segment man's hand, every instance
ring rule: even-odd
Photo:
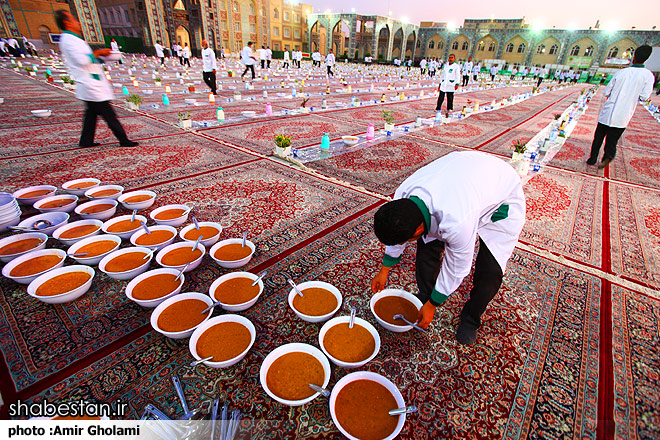
[[[419,311],[418,315],[418,319],[416,323],[419,326],[424,329],[427,329],[431,322],[433,321],[436,308],[430,301],[427,301],[422,307]]]
[[[101,48],[103,49],[98,49],[93,52],[95,57],[105,57],[110,55],[111,53],[111,49],[109,48]]]
[[[455,86],[455,90],[458,90],[459,86],[457,83]]]
[[[379,272],[374,278],[371,283],[371,288],[373,293],[378,293],[384,288],[387,283],[388,276],[390,268],[383,266]]]

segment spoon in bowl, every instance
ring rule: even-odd
[[[133,209],[131,217],[131,223],[135,221],[135,217],[137,213],[138,210],[137,209]]]
[[[253,286],[254,286],[259,283],[259,281],[263,279],[268,273],[265,269],[258,274],[258,278],[250,285]]]
[[[212,360],[214,356],[209,356],[209,357],[194,361],[189,364],[192,367],[194,367],[206,361]]]
[[[318,393],[319,393],[325,397],[329,397],[331,396],[331,392],[328,390],[317,385],[309,383],[309,387],[312,389]]]
[[[394,416],[396,416],[404,414],[408,414],[413,413],[418,411],[418,408],[414,405],[410,405],[404,408],[399,408],[392,410],[389,411],[389,415]]]
[[[245,247],[246,245],[246,241],[248,233],[246,230],[244,233],[243,231],[242,240],[242,247]]]
[[[180,271],[176,277],[174,281],[178,281],[181,276],[187,268],[191,263],[187,263]]]
[[[203,236],[200,235],[195,242],[192,249],[192,252],[194,252],[197,248],[199,244],[203,237]]]
[[[217,306],[219,306],[222,304],[221,301],[215,301],[214,303],[205,309],[200,312],[201,314],[205,314],[206,313],[210,310]]]
[[[424,329],[413,323],[409,321],[401,314],[396,314],[398,315],[394,315],[393,320],[401,319],[409,325],[418,330],[424,332],[422,333],[427,333],[427,330]]]
[[[349,329],[352,329],[354,325],[354,322],[356,314],[356,309],[355,307],[351,307],[351,312],[349,324]]]
[[[146,223],[145,222],[141,222],[141,225],[144,229],[148,236],[149,234],[150,236],[151,232],[146,225]]]
[[[155,250],[151,249],[147,252],[146,252],[143,258],[143,259],[147,259],[151,258],[152,254],[153,256],[154,251]]]
[[[295,283],[292,279],[287,279],[288,283],[292,286],[295,291],[299,296],[303,297],[303,294],[299,289]]]
[[[198,222],[195,216],[192,216],[192,219],[195,226],[195,229],[198,230],[200,229]]]

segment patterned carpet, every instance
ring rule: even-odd
[[[397,123],[435,114],[435,98],[389,103],[385,106],[335,109],[335,102],[349,103],[352,95],[365,101],[398,95],[402,90],[368,92],[370,81],[359,82],[347,66],[339,66],[353,86],[353,93],[333,93],[342,86],[334,79],[327,100],[332,112],[253,119],[238,118],[243,110],[264,111],[263,86],[278,84],[285,76],[255,83],[255,90],[243,90],[241,83],[225,77],[216,104],[209,104],[205,92],[186,94],[169,66],[173,105],[163,108],[159,91],[147,96],[139,114],[116,108],[130,137],[141,141],[138,148],[119,147],[103,121],[98,121],[97,148],[77,148],[83,107],[70,93],[0,67],[4,113],[0,117],[2,192],[37,184],[57,184],[88,175],[132,189],[152,189],[159,195],[153,209],[168,203],[192,202],[197,219],[219,221],[224,227],[222,238],[238,237],[245,230],[258,249],[246,271],[268,270],[264,295],[255,306],[241,313],[256,325],[257,341],[244,360],[226,370],[189,366],[188,340],[170,340],[151,330],[149,312],[125,298],[125,282],[113,281],[98,271],[91,290],[73,303],[53,306],[38,302],[25,294],[25,286],[0,278],[0,394],[0,417],[8,418],[7,402],[82,399],[106,402],[122,399],[130,405],[130,417],[139,417],[145,404],[151,402],[173,416],[182,413],[169,376],[176,373],[182,378],[190,406],[208,412],[211,398],[227,399],[246,415],[242,439],[339,438],[324,397],[296,409],[278,405],[259,386],[259,365],[269,352],[288,341],[317,344],[320,325],[301,322],[286,305],[287,279],[329,281],[341,290],[344,302],[339,315],[347,315],[351,306],[378,328],[382,341],[380,354],[362,369],[379,372],[395,382],[408,402],[421,408],[406,421],[401,439],[558,439],[629,440],[658,438],[660,389],[658,346],[660,335],[660,197],[660,126],[640,107],[621,140],[615,160],[605,171],[585,164],[603,98],[598,92],[566,143],[542,173],[525,185],[527,220],[519,245],[508,264],[502,288],[486,311],[476,344],[462,347],[454,338],[460,312],[472,286],[471,274],[439,310],[427,336],[418,332],[398,334],[381,329],[368,309],[370,279],[379,270],[383,249],[372,233],[373,213],[404,179],[420,167],[454,150],[477,149],[507,160],[515,141],[527,142],[570,104],[584,86],[550,91],[517,104],[454,123],[430,127],[351,152],[307,163],[313,174],[270,157],[275,133],[292,135],[294,147],[316,146],[327,131],[332,139],[365,132],[369,121],[380,127],[382,109],[394,110]],[[183,291],[206,292],[213,281],[227,272],[207,257],[197,270],[187,273]],[[455,109],[531,90],[529,86],[494,88],[457,95]],[[224,107],[229,120],[223,127],[189,131],[176,128],[177,112],[191,110],[194,120],[213,120],[217,106]],[[390,275],[389,286],[416,292],[413,246]],[[291,92],[288,87],[268,89],[274,111],[297,108],[300,100],[277,95]],[[315,74],[304,90],[314,94],[307,106],[320,106],[326,80]],[[28,110],[52,107],[52,117],[38,121]],[[329,389],[350,370],[333,368]],[[140,81],[151,85],[151,67],[139,70]],[[407,85],[397,74],[376,84]],[[112,78],[123,78],[121,68],[113,67]],[[240,89],[244,100],[227,102]],[[201,105],[183,104],[191,96]],[[414,85],[405,95],[419,95]],[[26,207],[24,217],[35,213]]]

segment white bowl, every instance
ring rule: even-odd
[[[12,243],[20,241],[25,239],[38,238],[43,242],[34,248],[21,252],[13,254],[4,255],[0,256],[0,262],[7,263],[18,257],[27,253],[33,251],[44,249],[46,245],[47,235],[39,232],[32,232],[28,233],[25,233],[13,235],[0,240],[0,249]]]
[[[227,322],[236,322],[246,327],[251,335],[251,341],[245,350],[233,358],[219,362],[206,361],[202,363],[213,368],[225,368],[233,365],[241,361],[246,355],[254,344],[256,337],[256,329],[252,322],[247,318],[233,314],[226,314],[228,315],[217,316],[206,321],[198,326],[194,331],[189,341],[189,349],[193,357],[197,360],[203,359],[197,354],[196,345],[201,335],[208,329],[220,323]]]
[[[15,216],[7,219],[0,222],[0,233],[5,231],[9,229],[10,226],[17,226],[20,221],[20,214],[16,214]]]
[[[360,371],[346,375],[336,383],[332,390],[329,402],[331,416],[334,423],[342,434],[351,440],[360,440],[349,434],[340,424],[337,419],[335,408],[337,396],[342,389],[351,382],[358,380],[372,380],[382,385],[390,391],[394,397],[399,408],[405,408],[405,402],[399,390],[395,384],[388,379],[381,375],[376,373],[365,371]],[[382,440],[392,440],[399,434],[402,429],[406,419],[406,415],[402,413],[399,417],[397,425],[393,433]],[[369,405],[368,400],[364,404]]]
[[[243,111],[241,112],[242,116],[252,118],[250,117],[254,117],[256,115],[256,111]]]
[[[334,286],[328,283],[320,281],[310,281],[297,284],[298,289],[302,291],[306,288],[322,288],[329,291],[334,294],[337,299],[338,304],[330,313],[318,316],[314,316],[306,315],[296,310],[293,304],[293,300],[297,294],[294,289],[291,289],[288,296],[288,304],[298,317],[308,322],[316,323],[325,321],[332,317],[339,309],[342,303],[342,299],[341,292]]]
[[[41,275],[49,271],[63,266],[67,253],[59,249],[43,249],[41,250],[34,250],[15,258],[5,265],[2,270],[2,275],[21,284],[28,284]],[[61,261],[51,268],[33,275],[17,277],[8,275],[18,265],[33,258],[39,257],[45,255],[57,255],[61,257]]]
[[[370,303],[370,308],[372,313],[380,325],[389,330],[395,332],[406,332],[414,328],[410,325],[405,324],[403,325],[392,325],[383,320],[375,313],[374,308],[375,303],[381,298],[388,296],[395,296],[402,297],[412,302],[416,306],[418,310],[423,306],[422,302],[414,295],[406,291],[398,289],[386,289],[372,296]]]
[[[155,308],[151,315],[150,322],[153,329],[167,337],[173,339],[181,339],[189,337],[195,330],[197,328],[205,322],[209,320],[213,312],[213,308],[208,312],[206,318],[198,325],[188,330],[177,332],[170,332],[160,329],[157,324],[159,315],[169,306],[176,302],[188,299],[197,299],[205,302],[209,306],[211,306],[213,302],[208,296],[198,292],[185,292],[174,296],[164,301]]]
[[[173,291],[161,297],[154,299],[146,300],[133,297],[133,291],[140,282],[152,276],[162,274],[172,274],[176,276],[179,274],[179,270],[168,268],[160,268],[143,273],[132,280],[129,283],[126,287],[125,293],[128,299],[132,300],[140,306],[152,308],[157,306],[164,301],[179,293],[181,290],[185,279],[185,275],[181,274],[179,281],[179,286]]]
[[[130,220],[133,214],[127,214],[116,217],[106,221],[103,225],[102,230],[105,233],[109,234],[116,235],[123,239],[127,239],[131,237],[137,230],[142,228],[142,226],[139,226],[129,231],[123,232],[112,232],[108,230],[110,226],[118,222],[125,220]],[[146,224],[147,218],[141,215],[136,215],[135,220]]]
[[[206,226],[211,226],[218,229],[218,233],[210,238],[204,238],[199,242],[208,248],[217,243],[222,232],[222,227],[220,223],[212,222],[198,222],[199,227]],[[190,240],[183,237],[190,231],[194,229],[196,225],[192,224],[185,227],[179,232],[179,236],[182,240],[186,241],[190,241],[194,242],[196,240]]]
[[[357,136],[342,136],[342,139],[345,145],[351,146],[357,144],[359,140],[359,137]]]
[[[87,292],[91,286],[95,273],[94,269],[88,266],[80,265],[73,265],[52,270],[40,276],[30,283],[27,289],[29,295],[45,303],[56,304],[68,303],[78,298]],[[38,296],[36,293],[37,289],[45,282],[59,275],[70,272],[78,272],[76,271],[85,272],[91,275],[91,278],[79,287],[67,292],[61,294],[50,296]]]
[[[144,91],[143,89],[144,94],[149,95],[153,94],[153,90],[149,89],[145,89]]]
[[[42,110],[32,110],[31,112],[34,116],[42,118],[49,117],[51,114],[51,110],[49,109],[44,109]]]
[[[123,249],[117,250],[110,253],[103,257],[99,263],[99,269],[113,279],[122,280],[129,280],[145,272],[148,268],[153,256],[153,254],[150,249],[139,247],[129,247]],[[148,258],[144,259],[144,264],[132,270],[121,272],[108,272],[105,268],[109,261],[120,255],[136,251],[146,253],[144,254],[149,254]]]
[[[146,234],[146,232],[143,227],[136,231],[130,238],[130,242],[135,246],[139,246],[148,248],[156,250],[159,250],[172,243],[175,239],[177,235],[177,231],[174,227],[163,225],[159,225],[155,226],[151,226],[147,227],[149,231],[167,230],[171,232],[172,234],[171,238],[166,241],[161,243],[157,245],[150,245],[138,244],[137,241],[138,238]]]
[[[191,105],[196,103],[196,99],[192,98],[187,98],[183,101],[187,104],[190,104]]]
[[[365,360],[357,362],[347,362],[336,359],[328,352],[323,343],[325,335],[330,328],[338,324],[350,322],[350,316],[342,316],[340,317],[333,318],[323,325],[319,332],[319,344],[321,348],[330,361],[336,365],[343,368],[355,368],[363,366],[374,358],[378,354],[381,344],[381,340],[375,327],[363,319],[356,317],[353,324],[358,324],[365,328],[373,336],[375,343],[375,348],[373,353]]]
[[[79,198],[75,195],[55,195],[36,201],[33,206],[38,210],[43,213],[54,212],[70,212],[74,210],[76,206]],[[52,201],[56,201],[57,200],[68,200],[69,203],[63,206],[52,208],[44,208],[43,205]]]
[[[239,268],[246,265],[251,259],[255,252],[256,248],[255,244],[247,239],[246,241],[246,246],[250,247],[252,251],[249,256],[239,260],[231,261],[227,261],[216,259],[214,255],[217,250],[221,247],[228,244],[237,243],[242,243],[242,238],[237,238],[235,239],[226,239],[221,241],[217,243],[210,249],[209,253],[214,260],[223,268]]]
[[[18,225],[19,227],[30,228],[34,228],[35,223],[42,220],[48,221],[53,225],[45,228],[40,228],[37,230],[28,232],[40,232],[50,236],[57,229],[68,222],[69,218],[69,214],[62,212],[53,212],[49,213],[41,214],[30,217],[22,221]]]
[[[116,212],[117,207],[118,203],[116,200],[108,199],[97,199],[77,206],[74,211],[77,214],[84,219],[89,219],[106,220],[112,217]],[[95,213],[82,213],[86,208],[97,205],[105,205],[103,204],[112,205],[113,207],[104,211]]]
[[[120,195],[117,200],[127,209],[130,210],[141,210],[146,209],[150,207],[155,203],[156,193],[152,191],[140,191],[133,191]],[[151,198],[145,201],[133,203],[126,202],[126,199],[139,195],[149,195]]]
[[[99,220],[79,220],[65,225],[60,227],[53,232],[53,237],[59,241],[66,246],[70,246],[77,242],[89,237],[97,235],[101,232],[101,228],[103,224],[103,222]],[[73,228],[87,225],[94,225],[99,226],[97,230],[89,234],[75,238],[70,238],[68,239],[60,237],[63,233]]]
[[[115,235],[97,235],[80,240],[73,245],[67,250],[67,255],[79,263],[92,266],[98,264],[104,257],[118,249],[121,244],[121,238]],[[108,252],[93,257],[73,256],[80,248],[88,244],[98,241],[107,241],[105,240],[115,242],[116,246]]]
[[[66,182],[61,187],[68,193],[80,196],[84,195],[85,192],[91,189],[95,188],[99,186],[101,181],[95,178],[80,178],[82,179],[77,179]],[[95,184],[86,188],[78,189],[72,189],[69,187],[82,182],[95,182]]]
[[[224,275],[215,280],[211,285],[209,289],[209,294],[213,301],[219,301],[215,296],[215,292],[219,285],[228,280],[234,278],[242,277],[251,279],[254,283],[258,276],[249,272],[233,272]],[[253,306],[257,301],[263,292],[264,288],[263,280],[258,281],[259,293],[252,299],[246,302],[239,304],[227,304],[221,303],[222,308],[225,310],[234,312],[243,311]]]
[[[49,185],[38,185],[25,188],[15,191],[12,195],[17,199],[19,203],[26,205],[33,205],[37,201],[42,199],[53,195],[57,189],[55,186]],[[49,190],[49,192],[43,195],[27,198],[21,196],[37,190]]]
[[[151,219],[158,225],[166,225],[175,227],[179,226],[187,221],[189,213],[190,213],[191,207],[183,204],[172,204],[160,207],[154,210],[149,214]],[[159,220],[154,217],[161,212],[165,211],[170,209],[184,209],[186,210],[183,215],[177,218],[169,220]]]
[[[0,213],[1,213],[7,209],[15,207],[19,206],[15,198],[11,193],[5,192],[0,192]]]
[[[91,200],[110,199],[115,200],[124,192],[124,187],[117,185],[104,185],[89,189],[83,193],[84,195]],[[117,190],[119,191],[115,194],[107,196],[94,196],[94,194],[106,190]]]
[[[194,246],[194,242],[180,242],[165,246],[157,253],[156,258],[156,262],[163,267],[176,269],[181,270],[186,264],[174,266],[167,265],[162,262],[162,258],[169,252],[175,249],[184,247],[191,248]],[[197,268],[200,264],[203,258],[206,253],[206,249],[203,245],[199,244],[197,249],[201,250],[201,255],[196,259],[190,263],[184,272],[189,272]]]
[[[293,401],[284,399],[277,396],[268,388],[266,379],[268,370],[274,361],[281,356],[289,353],[300,352],[306,353],[315,357],[323,366],[325,375],[323,384],[316,384],[322,388],[326,388],[330,380],[331,368],[330,363],[325,355],[317,348],[307,344],[299,343],[290,343],[281,346],[275,349],[266,356],[261,365],[260,372],[260,382],[262,387],[270,397],[283,404],[289,406],[301,406],[311,401],[320,395],[320,393],[316,393],[305,399]]]

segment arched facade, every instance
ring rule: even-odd
[[[466,60],[469,55],[469,40],[467,36],[463,34],[460,34],[452,38],[450,45],[445,52],[445,56],[441,56],[444,61],[450,54],[454,54],[457,60]],[[465,47],[466,42],[468,45],[467,50]]]
[[[523,38],[519,35],[516,36],[508,40],[505,46],[504,52],[502,58],[510,65],[516,65],[523,64],[525,60],[527,53],[529,49],[529,42]]]
[[[547,37],[542,40],[533,48],[532,59],[532,64],[534,65],[557,64],[559,53],[559,49],[561,46],[561,42],[554,37]]]
[[[474,54],[474,59],[477,61],[482,61],[486,59],[493,59],[497,58],[497,50],[498,42],[490,33],[482,38],[477,41]]]

